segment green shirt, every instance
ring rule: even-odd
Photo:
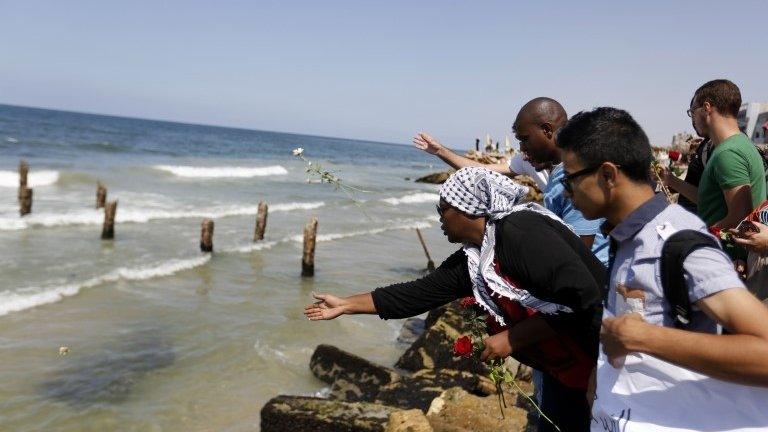
[[[707,163],[702,175],[698,189],[698,215],[709,227],[727,216],[727,205],[725,201],[723,191],[742,185],[751,185],[752,207],[754,208],[766,200],[766,181],[762,158],[752,142],[744,134],[740,133],[730,137],[715,147]]]

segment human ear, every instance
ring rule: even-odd
[[[544,133],[547,138],[550,139],[552,138],[554,133],[554,129],[552,125],[550,123],[546,122],[540,125],[540,126]]]
[[[616,186],[618,175],[618,168],[615,164],[608,162],[604,162],[600,169],[600,174],[604,181],[606,185],[612,188]]]

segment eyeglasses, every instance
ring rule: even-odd
[[[692,118],[693,114],[697,109],[702,108],[702,106],[700,106],[690,109],[689,108],[686,112],[689,117]]]
[[[584,175],[590,174],[598,170],[602,165],[602,163],[592,167],[586,168],[564,176],[564,177],[559,180],[560,182],[568,193],[573,193],[573,188],[571,182],[574,179]]]

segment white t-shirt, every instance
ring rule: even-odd
[[[528,162],[524,159],[521,153],[517,152],[509,161],[509,167],[511,171],[517,174],[530,176],[534,180],[541,191],[545,190],[549,180],[549,170],[536,171],[536,169]]]

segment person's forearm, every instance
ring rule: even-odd
[[[669,180],[667,186],[672,189],[676,191],[689,200],[697,205],[698,199],[698,189],[697,187],[674,176],[669,175]]]
[[[714,378],[745,384],[768,386],[768,341],[756,336],[748,335],[719,335],[686,331],[678,329],[649,325],[644,338],[638,342],[639,346],[631,350],[645,353]]]
[[[437,153],[436,155],[446,163],[455,169],[460,169],[465,167],[478,166],[484,166],[481,163],[463,156],[457,154],[451,150],[446,147],[442,147]]]
[[[344,307],[344,314],[375,314],[377,313],[371,293],[365,293],[343,298],[347,303]]]
[[[509,330],[509,338],[513,351],[536,343],[542,340],[554,337],[556,334],[554,330],[545,320],[540,314],[536,314],[518,323]]]

